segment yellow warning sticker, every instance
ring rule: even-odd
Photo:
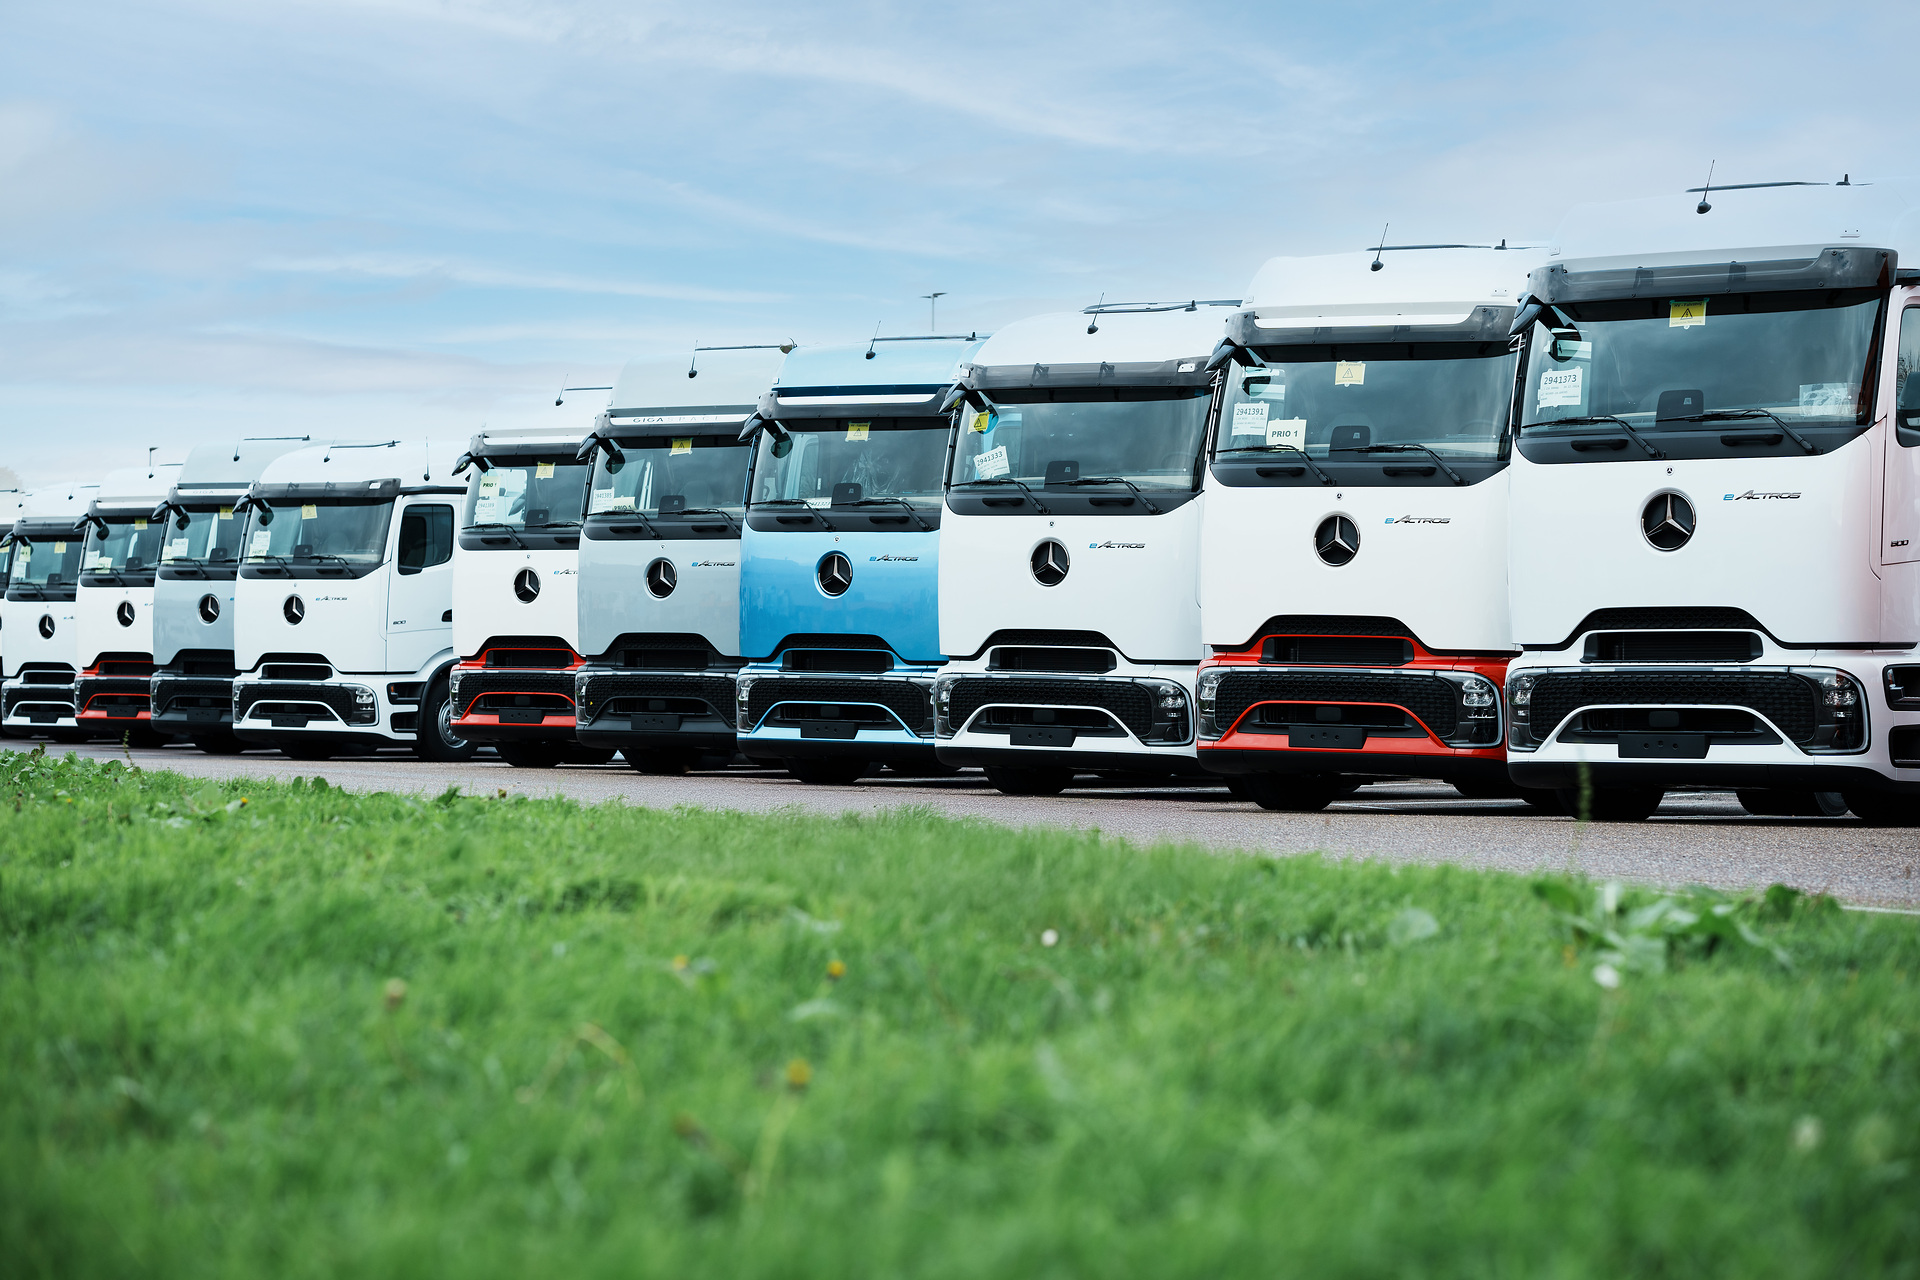
[[[305,520],[317,519],[317,504],[303,504],[301,508],[301,518]]]
[[[148,520],[137,518],[133,522],[133,528],[137,531],[148,529]]]
[[[56,554],[64,554],[67,549],[67,541],[55,541],[53,549]]]
[[[1364,384],[1365,370],[1364,362],[1337,361],[1335,365],[1334,386],[1359,386]]]
[[[986,411],[980,411],[975,414],[970,429],[977,433],[986,433],[992,428],[991,415]]]
[[[1670,327],[1691,327],[1705,324],[1707,303],[1706,299],[1670,301]]]
[[[675,455],[690,454],[693,450],[693,440],[690,436],[685,438],[673,438],[670,456]]]
[[[848,441],[865,441],[869,438],[870,422],[848,422],[845,438]]]
[[[536,463],[535,474],[535,479],[550,479],[554,477],[556,464],[550,462]]]
[[[223,520],[230,520],[233,518],[234,508],[230,506],[225,507],[221,507],[218,512],[218,519]]]

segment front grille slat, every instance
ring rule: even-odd
[[[1263,702],[1322,703],[1380,703],[1400,707],[1417,717],[1429,730],[1444,738],[1454,734],[1458,726],[1458,709],[1453,686],[1437,676],[1329,671],[1325,672],[1234,672],[1222,678],[1215,693],[1215,721],[1223,730],[1234,724],[1250,707]]]
[[[973,678],[957,680],[950,688],[948,716],[955,727],[963,726],[980,707],[997,704],[1097,707],[1110,713],[1137,737],[1145,739],[1151,732],[1155,721],[1152,692],[1138,683],[1110,680],[1034,680]]]
[[[459,671],[458,695],[461,705],[461,714],[465,714],[479,698],[497,694],[534,694],[557,695],[566,699],[570,707],[576,691],[575,676],[569,671],[556,671],[530,668],[477,670],[469,668]]]
[[[159,677],[152,684],[153,701],[156,713],[163,715],[208,707],[227,708],[231,701],[231,681],[214,679],[186,679]]]
[[[1818,727],[1818,691],[1810,681],[1788,672],[1608,672],[1574,673],[1550,672],[1539,675],[1532,692],[1529,715],[1534,734],[1544,739],[1575,710],[1584,706],[1651,705],[1701,705],[1745,708],[1766,717],[1796,743],[1810,742]]]
[[[755,681],[748,693],[748,722],[757,725],[770,709],[778,703],[876,704],[888,708],[907,726],[918,731],[928,727],[931,719],[930,695],[924,687],[900,680],[851,680],[762,678]]]
[[[268,682],[242,685],[235,688],[232,695],[234,700],[233,714],[236,721],[244,720],[257,703],[318,703],[330,709],[344,723],[354,723],[356,703],[354,690],[342,686],[318,684]]]
[[[596,719],[607,704],[616,699],[690,699],[706,702],[716,716],[729,721],[733,719],[734,679],[730,676],[707,676],[668,674],[619,673],[590,673],[580,686],[579,715],[586,720]]]

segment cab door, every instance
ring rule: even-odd
[[[387,669],[391,672],[414,672],[451,643],[452,558],[454,538],[454,508],[445,502],[413,502],[403,506],[399,514],[386,620]]]
[[[1896,564],[1920,560],[1920,376],[1912,376],[1920,372],[1920,294],[1909,294],[1909,305],[1902,310],[1893,379],[1895,384],[1893,420],[1885,434],[1885,467],[1881,564]]]

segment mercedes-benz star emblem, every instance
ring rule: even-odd
[[[654,597],[664,599],[672,593],[677,585],[677,572],[671,561],[661,558],[650,562],[645,571],[645,579],[648,590]]]
[[[198,613],[203,622],[210,625],[216,622],[220,616],[220,604],[217,598],[212,594],[202,595],[198,603]]]
[[[1339,567],[1351,562],[1357,554],[1360,543],[1359,531],[1353,521],[1343,516],[1329,515],[1318,525],[1314,537],[1314,546],[1319,557],[1330,566]]]
[[[306,611],[306,607],[302,598],[297,595],[289,595],[283,603],[283,616],[290,625],[298,625],[303,621]]]
[[[513,585],[515,595],[523,603],[531,603],[538,597],[541,587],[538,575],[530,568],[524,568],[516,575]]]
[[[852,571],[850,562],[844,554],[836,551],[826,554],[816,565],[816,578],[821,590],[828,596],[835,597],[843,595],[851,586]]]
[[[120,625],[124,627],[131,627],[135,620],[135,608],[130,602],[124,601],[117,606],[115,616]]]
[[[1683,496],[1669,492],[1657,495],[1649,501],[1643,510],[1641,520],[1643,533],[1649,543],[1659,550],[1669,552],[1679,550],[1692,538],[1696,525],[1695,510]]]
[[[56,629],[55,621],[50,614],[43,614],[38,623],[39,634],[45,639],[51,639],[55,633]]]
[[[1030,566],[1033,577],[1043,586],[1051,587],[1063,582],[1070,569],[1070,559],[1064,545],[1057,541],[1049,539],[1036,546],[1030,554]]]

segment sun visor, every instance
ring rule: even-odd
[[[1551,304],[1645,298],[1696,297],[1744,293],[1886,287],[1893,282],[1898,255],[1890,249],[1850,246],[1810,249],[1804,257],[1773,257],[1747,261],[1686,262],[1604,266],[1583,267],[1579,260],[1540,267],[1529,276],[1529,288],[1536,298]]]
[[[783,388],[770,391],[760,400],[758,415],[765,420],[790,421],[856,418],[895,418],[938,417],[940,404],[948,384],[936,386],[916,385],[881,385],[858,387]]]
[[[1476,305],[1460,320],[1448,323],[1394,323],[1395,317],[1383,316],[1379,323],[1361,325],[1345,324],[1315,324],[1305,318],[1296,325],[1291,317],[1259,317],[1254,310],[1243,311],[1228,321],[1227,335],[1240,345],[1258,350],[1266,347],[1380,344],[1506,342],[1515,310],[1512,306]]]
[[[389,500],[401,495],[404,483],[398,478],[373,480],[256,484],[250,492],[255,502],[283,503],[305,500]]]
[[[755,410],[752,404],[612,408],[605,413],[604,420],[591,434],[601,438],[619,439],[666,435],[676,428],[708,428],[687,432],[698,435],[726,433],[728,427],[735,429]]]
[[[1199,387],[1211,384],[1212,375],[1205,371],[1206,353],[1167,361],[1107,363],[1064,363],[1011,366],[971,366],[962,379],[972,389],[990,393],[997,390],[1040,389]]]

